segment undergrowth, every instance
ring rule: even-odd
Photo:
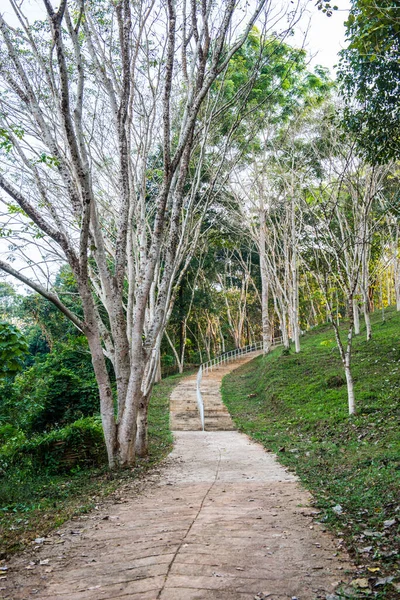
[[[160,462],[172,449],[172,437],[169,427],[169,395],[181,376],[174,376],[166,379],[154,387],[149,413],[149,456],[139,461],[134,469],[128,469],[111,474],[105,463],[106,458],[100,423],[98,417],[83,419],[67,427],[42,436],[36,436],[29,440],[22,439],[16,431],[15,447],[10,449],[10,442],[0,450],[0,493],[0,559],[22,549],[36,537],[42,537],[53,528],[59,526],[70,517],[87,512],[126,481],[139,477],[150,468]],[[68,443],[68,452],[62,449]]]

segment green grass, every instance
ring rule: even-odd
[[[368,577],[370,584],[369,597],[398,598],[399,593],[392,584],[375,587],[377,579],[392,576],[399,582],[400,536],[399,528],[400,516],[400,346],[399,342],[400,316],[391,309],[386,314],[386,322],[382,323],[380,314],[373,315],[373,340],[366,342],[363,330],[354,340],[353,362],[357,415],[348,416],[346,383],[333,332],[328,326],[319,327],[303,337],[301,354],[282,355],[282,349],[277,349],[266,357],[259,357],[224,378],[222,389],[223,398],[238,428],[276,453],[281,463],[295,471],[314,496],[316,506],[322,511],[318,518],[342,538],[360,570],[360,577]],[[332,509],[339,504],[343,513],[338,514]]]
[[[67,474],[54,475],[44,472],[36,472],[22,467],[10,469],[0,480],[0,559],[21,550],[36,537],[43,537],[53,528],[59,526],[70,517],[87,512],[126,481],[136,479],[162,460],[172,450],[172,435],[169,428],[169,397],[172,390],[182,376],[177,375],[166,379],[155,386],[149,411],[149,457],[139,461],[134,469],[129,469],[110,474],[107,467],[88,469],[77,469]]]

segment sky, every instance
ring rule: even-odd
[[[321,65],[329,68],[333,76],[334,73],[334,66],[337,62],[337,53],[346,46],[344,21],[347,20],[350,4],[349,0],[338,0],[337,3],[340,7],[340,10],[334,11],[331,17],[328,17],[316,8],[315,2],[311,0],[309,8],[300,25],[298,34],[299,38],[304,34],[310,20],[305,47],[311,55],[311,66]]]
[[[296,45],[303,45],[304,33],[308,30],[305,48],[309,51],[311,66],[320,65],[328,67],[333,75],[334,71],[334,66],[337,62],[337,54],[345,45],[345,33],[344,22],[347,17],[350,4],[350,0],[336,0],[341,9],[334,12],[329,18],[315,7],[316,0],[309,0],[307,9],[297,28],[295,36],[287,41]],[[43,0],[23,0],[24,12],[30,20],[44,16]],[[1,12],[9,22],[15,22],[13,12],[7,0],[0,0]],[[57,6],[58,2],[54,0],[53,6]],[[277,0],[278,5],[283,0]]]

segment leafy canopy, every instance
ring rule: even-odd
[[[344,118],[347,129],[355,133],[362,153],[372,164],[382,164],[394,159],[400,159],[400,105],[399,101],[400,85],[400,4],[395,0],[381,0],[378,4],[373,0],[353,0],[349,17],[346,23],[349,46],[341,54],[339,77],[347,105],[345,111]]]

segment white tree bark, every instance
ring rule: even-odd
[[[203,186],[201,176],[208,135],[220,107],[212,89],[215,79],[222,78],[231,58],[242,45],[267,2],[259,0],[241,26],[240,37],[232,38],[233,22],[241,4],[230,0],[221,5],[210,2],[192,3],[186,14],[174,0],[115,1],[100,15],[97,4],[62,0],[56,11],[49,0],[44,0],[49,28],[30,29],[17,7],[23,37],[9,27],[0,14],[0,28],[3,40],[1,68],[0,125],[12,147],[12,153],[1,153],[0,188],[4,191],[3,203],[19,207],[13,220],[24,228],[25,239],[14,234],[14,246],[20,245],[22,257],[27,238],[32,246],[40,233],[44,262],[49,255],[60,264],[68,262],[77,282],[84,313],[83,321],[71,314],[61,300],[36,283],[40,267],[28,277],[3,260],[0,267],[44,295],[79,326],[88,339],[100,395],[101,412],[110,466],[134,464],[135,450],[142,455],[147,448],[147,410],[159,358],[159,347],[174,298],[175,283],[187,267],[199,236],[201,219],[213,193],[217,193],[216,178],[225,167],[230,145],[225,141],[208,166],[211,180],[208,186]],[[115,416],[111,388],[104,358],[105,352],[113,364],[116,380],[118,409]],[[175,50],[180,46],[182,55],[180,63]]]

